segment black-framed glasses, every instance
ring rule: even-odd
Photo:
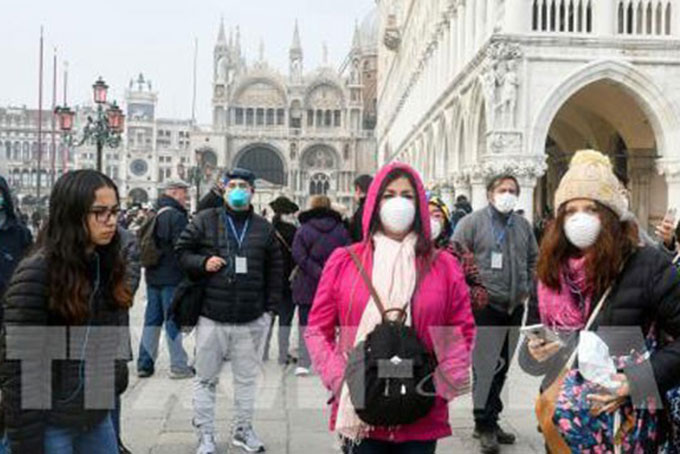
[[[94,207],[88,212],[93,215],[98,223],[105,224],[109,222],[113,216],[116,221],[120,214],[120,208],[116,206],[112,208],[104,207]]]

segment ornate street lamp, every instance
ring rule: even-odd
[[[67,147],[79,147],[87,142],[94,143],[97,148],[96,169],[102,172],[102,152],[105,145],[115,149],[119,146],[124,128],[124,114],[115,101],[108,105],[107,98],[108,85],[100,77],[93,85],[93,97],[97,107],[95,116],[88,116],[86,124],[79,139],[74,138],[73,130],[75,113],[67,106],[57,106],[54,111],[58,118],[60,128],[63,133]]]

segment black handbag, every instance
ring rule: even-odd
[[[429,414],[434,405],[436,393],[433,379],[437,364],[434,355],[428,351],[418,338],[415,330],[406,324],[407,307],[386,311],[362,264],[352,249],[348,248],[349,252],[382,316],[382,322],[360,343],[350,352],[344,377],[348,387],[350,399],[360,420],[372,426],[388,427],[413,423]],[[436,255],[433,255],[418,277],[413,296],[417,293],[420,282],[427,273]],[[387,317],[388,312],[399,312],[398,320],[392,320]]]
[[[186,275],[176,288],[174,293],[170,311],[171,317],[183,333],[190,333],[196,325],[202,312],[206,286],[210,275],[208,274],[201,278],[195,279],[190,276]],[[220,221],[218,216],[216,226],[214,233],[215,255],[219,255],[219,241]]]

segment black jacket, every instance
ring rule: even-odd
[[[274,312],[281,300],[283,280],[283,258],[272,225],[265,219],[250,211],[242,213],[234,213],[225,208],[215,208],[199,212],[181,235],[175,247],[183,270],[194,279],[206,278],[202,315],[221,323],[246,323],[256,319],[266,312]],[[237,254],[238,244],[230,227],[226,225],[224,220],[228,213],[233,217],[239,235],[247,221],[248,227],[240,254],[247,258],[247,274],[235,274],[235,258]],[[210,257],[217,255],[227,260],[227,265],[216,273],[208,274],[205,270],[205,264]]]
[[[362,197],[359,202],[359,204],[349,223],[349,231],[352,242],[356,243],[363,241],[363,214],[366,198]]]
[[[0,191],[4,200],[4,210],[1,210],[6,220],[0,226],[0,296],[2,295],[9,282],[15,268],[29,249],[32,244],[32,236],[29,229],[17,218],[9,186],[4,178],[0,176]]]
[[[91,298],[92,317],[88,325],[70,326],[57,314],[50,310],[48,300],[49,276],[48,263],[42,253],[36,253],[20,263],[4,297],[5,324],[0,337],[0,384],[2,391],[2,409],[12,452],[38,454],[43,452],[45,425],[86,429],[97,425],[108,415],[114,404],[114,394],[124,386],[125,360],[120,360],[124,339],[119,327],[123,311],[113,307],[109,281],[110,272],[104,263],[100,267],[100,286]],[[81,379],[86,364],[90,364],[88,372],[96,371],[95,375],[106,380],[89,386],[103,386],[90,391],[90,397],[95,396],[97,409],[85,409],[85,385]],[[45,358],[45,352],[50,352],[51,362],[51,393],[49,387],[50,367],[44,363],[30,368],[28,361],[21,362],[12,358]],[[41,409],[26,409],[22,404],[22,397],[37,399],[43,403],[32,407]],[[84,351],[87,357],[101,360],[94,363],[65,358],[80,358]],[[94,287],[96,263],[93,259],[92,268],[92,281]],[[88,406],[92,408],[94,404],[90,400]],[[28,388],[30,393],[22,394]]]
[[[177,286],[183,278],[183,274],[176,257],[174,253],[174,247],[179,236],[185,228],[188,222],[188,214],[185,208],[173,198],[163,195],[158,200],[158,210],[167,207],[173,208],[158,215],[155,234],[158,247],[161,252],[159,263],[156,267],[146,269],[146,280],[148,285],[159,286]]]
[[[644,351],[644,338],[652,326],[669,334],[676,340],[668,343],[654,353],[649,360],[641,364],[623,369],[631,386],[631,394],[637,403],[645,396],[654,396],[656,390],[663,392],[680,384],[680,276],[666,255],[655,248],[643,247],[633,254],[627,262],[594,324],[593,328],[608,345],[612,356],[626,355],[633,349]],[[520,351],[520,366],[531,375],[546,375],[541,389],[546,388],[559,373],[577,342],[576,335],[567,340],[568,347],[563,349],[545,363],[538,363],[529,355],[526,342]],[[533,297],[529,309],[527,324],[541,323],[537,300]],[[601,296],[595,296],[592,303],[593,310]]]
[[[295,225],[284,221],[277,217],[275,217],[272,224],[275,230],[281,237],[280,239],[277,235],[283,260],[283,291],[286,297],[291,297],[292,293],[289,280],[291,274],[295,266],[292,256],[292,249],[293,243],[297,229]]]

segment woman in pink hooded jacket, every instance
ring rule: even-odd
[[[410,424],[393,427],[369,427],[358,418],[348,396],[348,390],[343,380],[349,352],[381,322],[380,314],[348,250],[344,248],[335,251],[325,266],[313,304],[305,337],[314,367],[319,373],[324,384],[333,394],[330,426],[342,439],[344,452],[354,454],[383,453],[398,454],[435,453],[437,440],[451,435],[447,401],[469,390],[469,369],[475,334],[475,328],[466,282],[460,265],[452,255],[435,253],[430,238],[430,218],[426,196],[420,176],[406,164],[394,163],[382,168],[372,183],[365,204],[363,222],[364,242],[350,246],[363,265],[385,308],[402,307],[402,301],[411,301],[412,326],[423,345],[436,356],[437,366],[434,378],[437,394],[434,405],[428,415]],[[416,285],[417,277],[421,271],[420,282]]]

